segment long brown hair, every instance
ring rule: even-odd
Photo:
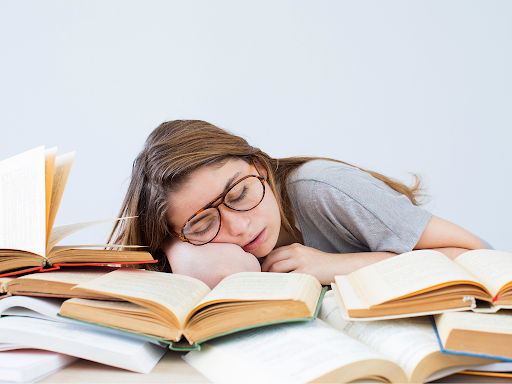
[[[137,216],[136,218],[116,223],[108,241],[117,244],[126,244],[145,245],[159,262],[156,266],[148,263],[147,268],[170,271],[165,255],[160,247],[170,234],[166,217],[166,213],[169,208],[169,196],[183,184],[195,170],[203,166],[217,164],[232,158],[241,158],[247,161],[255,160],[267,170],[267,182],[274,193],[278,202],[282,223],[287,231],[293,233],[294,216],[286,186],[286,180],[292,171],[306,162],[317,159],[331,160],[350,165],[342,161],[318,157],[293,157],[277,159],[252,146],[243,138],[204,121],[194,120],[178,120],[162,123],[148,137],[142,150],[134,161],[131,178],[127,193],[119,213],[119,217]],[[359,168],[385,183],[393,189],[407,196],[414,205],[419,205],[424,196],[420,178],[414,174],[415,183],[409,187],[400,182],[375,172]]]

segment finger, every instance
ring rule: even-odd
[[[289,259],[284,259],[286,260],[281,260],[277,262],[276,262],[270,266],[268,272],[284,273],[291,272],[297,269],[297,265],[296,264],[293,260]]]
[[[281,248],[277,248],[279,249],[274,250],[268,255],[265,258],[261,266],[262,271],[264,272],[268,272],[271,266],[275,263],[286,259],[290,256],[285,252],[282,251]]]

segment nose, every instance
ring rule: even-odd
[[[218,208],[220,212],[221,216],[221,228],[219,234],[225,233],[231,236],[236,237],[246,232],[248,228],[250,223],[250,219],[247,211],[239,212],[241,211],[235,211],[228,208],[221,204]]]

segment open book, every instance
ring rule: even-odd
[[[44,273],[32,273],[17,277],[0,277],[0,299],[2,295],[9,296],[16,295],[67,298],[77,297],[81,298],[102,299],[112,300],[113,298],[99,294],[81,294],[75,291],[70,291],[74,286],[91,280],[111,272],[117,268],[104,266],[90,267],[85,266],[83,267],[69,267],[65,269],[54,270]]]
[[[357,380],[400,383],[434,380],[474,365],[488,363],[489,359],[461,356],[450,356],[445,360],[439,349],[431,324],[420,320],[417,324],[404,322],[385,326],[380,330],[371,323],[362,323],[362,328],[342,320],[340,315],[334,313],[335,303],[327,292],[318,319],[313,322],[292,324],[282,324],[244,331],[206,342],[201,350],[190,352],[184,357],[186,361],[215,383],[343,383]],[[319,319],[323,318],[335,327]]]
[[[493,314],[468,312],[453,312],[436,315],[433,317],[441,348],[446,353],[450,353],[466,355],[474,355],[512,361],[512,311],[508,310],[503,310]]]
[[[83,245],[73,246],[56,246],[56,244],[67,236],[79,230],[116,219],[98,220],[53,227],[57,212],[74,157],[74,152],[56,157],[56,148],[46,150],[42,146],[0,162],[0,277],[39,270],[59,269],[59,265],[68,265],[125,264],[155,262],[148,252],[136,251],[97,249],[75,249],[88,247]],[[88,246],[98,248],[112,247],[113,245],[98,244]]]
[[[170,348],[189,350],[199,348],[199,344],[213,337],[247,328],[275,322],[299,321],[310,320],[315,318],[325,290],[314,276],[296,273],[288,274],[276,273],[244,272],[231,275],[225,278],[212,290],[203,282],[194,278],[182,275],[127,268],[122,268],[75,287],[70,290],[85,294],[95,294],[108,295],[128,302],[113,302],[101,300],[73,299],[66,300],[62,305],[59,315],[125,330],[158,338],[170,344]],[[183,337],[188,341],[185,346],[177,344]]]
[[[399,255],[360,269],[350,274],[336,277],[332,287],[339,302],[339,306],[345,319],[371,320],[376,319],[385,319],[442,313],[449,311],[457,311],[470,310],[484,312],[495,312],[501,308],[512,308],[512,254],[493,250],[473,250],[462,254],[453,261],[441,253],[433,250],[417,250]]]

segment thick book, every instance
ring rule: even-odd
[[[433,324],[437,334],[440,347],[444,353],[450,354],[476,356],[488,357],[508,361],[512,361],[512,310],[503,310],[493,314],[468,312],[454,312],[437,315],[432,317]]]
[[[71,289],[83,294],[99,294],[127,301],[121,302],[72,298],[66,301],[61,305],[60,315],[97,324],[146,335],[167,343],[172,350],[197,350],[204,341],[221,335],[271,323],[312,320],[316,317],[325,290],[314,276],[305,274],[293,273],[289,274],[256,272],[244,272],[231,275],[225,278],[212,290],[200,280],[183,275],[126,268],[121,268]]]
[[[374,381],[399,383],[422,382],[439,378],[472,366],[487,363],[488,359],[460,356],[444,358],[439,350],[431,325],[424,321],[404,321],[394,324],[390,321],[359,324],[343,320],[337,311],[335,302],[327,291],[317,320],[313,322],[275,325],[245,331],[206,342],[200,351],[190,352],[183,358],[214,383],[337,383],[357,381],[366,382]]]
[[[149,373],[157,363],[166,351],[166,348],[144,340],[104,330],[99,327],[94,328],[81,324],[74,324],[30,317],[14,316],[13,315],[0,317],[0,343],[15,343],[30,348],[52,351],[140,373]]]
[[[360,269],[347,275],[336,276],[332,288],[338,300],[343,317],[348,320],[364,320],[387,319],[434,314],[455,311],[495,312],[503,308],[512,308],[512,254],[494,250],[473,250],[462,254],[453,261],[441,253],[433,250],[418,250],[399,255]]]
[[[0,383],[6,382],[11,383],[33,383],[42,379],[76,361],[76,357],[66,355],[50,351],[27,349],[20,349],[13,351],[4,351],[0,352]]]
[[[31,273],[16,277],[0,277],[0,298],[14,295],[65,298],[79,297],[80,298],[103,299],[111,300],[113,298],[99,294],[81,294],[71,290],[74,286],[91,280],[106,274],[116,269],[115,267],[107,267],[103,266],[89,267],[85,266],[83,267],[69,267],[44,273]]]
[[[69,235],[79,230],[98,224],[118,219],[107,219],[57,226],[53,225],[74,157],[74,153],[57,156],[55,148],[45,150],[44,147],[39,147],[0,162],[0,277],[35,271],[44,271],[59,268],[63,265],[133,264],[156,262],[148,251],[126,250],[127,246],[118,246],[123,250],[105,249],[116,245],[97,244],[93,245],[57,246],[56,244]],[[102,249],[89,249],[93,247]]]

